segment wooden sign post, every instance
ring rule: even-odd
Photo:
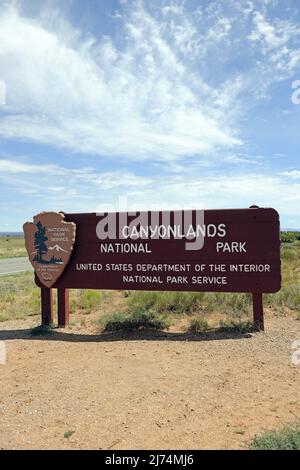
[[[97,289],[222,292],[247,292],[253,295],[253,316],[255,328],[264,330],[263,300],[261,294],[277,292],[281,285],[280,262],[280,238],[279,215],[274,209],[253,207],[247,209],[231,209],[221,210],[123,213],[83,214],[44,213],[34,217],[34,224],[24,224],[27,249],[36,274],[36,284],[41,288],[42,306],[42,324],[48,325],[53,323],[52,298],[52,289],[56,287],[58,294],[58,326],[67,326],[69,319],[68,289]]]
[[[254,293],[252,294],[253,302],[253,318],[254,326],[255,326],[257,330],[264,330],[264,322],[263,301],[263,297],[262,293]]]

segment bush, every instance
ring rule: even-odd
[[[240,319],[243,317],[249,318],[249,316],[252,311],[252,298],[251,294],[228,293],[186,292],[156,292],[134,291],[128,295],[127,301],[129,310],[150,310],[162,315],[187,315],[197,313],[225,313],[233,319]]]
[[[73,312],[77,310],[82,310],[88,313],[96,309],[100,306],[102,299],[102,292],[97,290],[88,290],[80,289],[82,290],[71,291],[70,300],[70,311]]]
[[[147,310],[152,309],[160,313],[164,313],[166,312],[178,314],[185,313],[189,313],[198,309],[200,304],[204,297],[205,293],[173,292],[152,292],[137,291],[130,293],[128,301],[129,308],[136,310],[137,309]]]
[[[288,262],[293,261],[291,262],[295,261],[295,262],[299,261],[300,253],[300,245],[298,244],[292,244],[288,245],[282,246],[281,251],[281,259]]]
[[[292,310],[300,310],[300,285],[290,285],[282,287],[280,291],[275,294],[265,296],[266,297],[270,306],[280,308],[286,307]]]
[[[248,321],[244,321],[226,320],[225,321],[221,320],[219,324],[221,331],[235,331],[242,334],[253,331],[254,330],[254,326],[252,322]]]
[[[191,320],[189,327],[189,330],[194,333],[202,333],[208,330],[209,329],[209,325],[208,321],[204,318],[203,317],[199,317]]]
[[[152,291],[132,291],[128,293],[127,300],[129,309],[137,309],[148,310],[154,307],[157,302],[157,300],[158,296],[162,294],[160,292]]]
[[[153,311],[138,310],[133,312],[119,312],[112,315],[107,315],[102,317],[100,324],[104,327],[104,331],[114,331],[127,330],[127,331],[147,329],[148,330],[161,330],[167,328],[169,325],[167,321],[161,317],[157,316]]]
[[[217,293],[206,293],[204,300],[204,309],[208,312],[221,312],[236,317],[240,317],[245,314],[250,314],[252,307],[252,299],[251,294],[245,294],[221,292],[220,293],[216,292]]]
[[[261,436],[255,437],[250,446],[250,450],[300,450],[300,424],[287,426],[279,431],[268,431],[264,432]]]
[[[297,240],[300,240],[300,232],[287,231],[283,231],[282,233],[281,231],[281,239],[282,243],[293,243]]]

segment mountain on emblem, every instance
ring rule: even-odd
[[[55,246],[51,247],[49,245],[48,250],[54,251],[52,250],[58,251],[56,252],[62,251],[66,253],[67,253],[67,251],[63,249],[63,248],[58,245],[53,245]]]
[[[62,274],[69,261],[75,240],[76,226],[73,222],[64,222],[64,213],[50,212],[42,212],[34,217],[33,222],[26,222],[23,227],[25,238],[25,244],[29,257],[31,263],[41,283],[47,287],[52,287]]]

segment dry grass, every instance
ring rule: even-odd
[[[300,242],[296,242],[292,244],[284,244],[282,248],[281,261],[282,259],[282,288],[278,293],[265,295],[265,300],[267,304],[279,314],[285,314],[286,309],[294,311],[298,316],[300,311]]]
[[[0,277],[0,321],[3,321],[11,319],[24,318],[28,316],[37,315],[40,309],[40,296],[39,289],[35,287],[32,272]]]
[[[139,312],[150,312],[157,319],[164,318],[164,324],[176,325],[186,318],[185,323],[187,327],[198,331],[218,326],[233,325],[243,325],[252,320],[252,311],[251,294],[215,293],[157,292],[132,291],[124,298],[115,292],[88,290],[70,290],[70,307],[71,313],[92,314],[97,317],[105,329],[105,322],[109,322],[109,316],[121,311],[127,318]],[[32,273],[24,273],[16,275],[4,276],[0,277],[0,321],[18,318],[24,318],[31,315],[39,315],[40,308],[39,289],[35,287]],[[264,296],[265,305],[270,307],[276,315],[285,315],[291,313],[300,319],[300,243],[296,242],[292,244],[285,244],[282,248],[282,290],[275,294],[268,294]],[[81,318],[82,325],[86,322]],[[106,301],[109,294],[109,302]],[[104,314],[105,320],[101,319]]]
[[[5,276],[0,276],[0,322],[15,319],[20,319],[40,314],[40,291],[36,286],[31,272]],[[70,312],[80,312],[88,314],[99,309],[103,295],[102,291],[80,290],[72,290],[70,293]],[[56,305],[56,299],[54,294],[54,301]]]
[[[12,237],[9,236],[5,237],[0,237],[0,259],[6,258],[19,257],[23,257],[27,256],[27,253],[25,247],[24,238],[22,237]]]

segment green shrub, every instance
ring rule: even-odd
[[[153,311],[138,310],[131,312],[120,312],[110,315],[105,315],[100,319],[100,323],[103,327],[105,332],[106,331],[133,330],[137,330],[148,329],[161,330],[166,328],[170,325],[166,320],[154,313]]]
[[[135,291],[130,293],[127,299],[129,309],[136,310],[152,310],[161,314],[173,314],[177,315],[188,314],[205,311],[206,312],[224,313],[236,318],[240,318],[245,315],[249,315],[252,310],[252,298],[250,294],[228,293],[182,292],[153,292]]]
[[[140,309],[145,310],[152,309],[160,313],[166,312],[180,314],[185,313],[189,313],[198,309],[200,304],[203,299],[205,294],[201,293],[179,292],[155,292],[133,291],[128,298],[128,304],[130,309]]]
[[[102,298],[102,292],[97,290],[87,290],[81,289],[83,290],[71,290],[70,301],[70,311],[73,312],[77,310],[84,310],[87,314],[94,310],[98,308],[101,304]]]
[[[252,322],[250,321],[245,321],[237,320],[239,321],[233,320],[220,320],[219,324],[221,332],[222,331],[234,331],[242,334],[253,331],[254,330],[254,326]]]
[[[220,312],[232,315],[232,316],[239,317],[245,314],[249,314],[252,308],[252,298],[250,294],[229,293],[225,292],[221,293],[206,293],[204,300],[204,308],[209,312]]]
[[[287,426],[279,431],[266,431],[260,436],[254,438],[250,445],[250,449],[255,450],[300,450],[300,424]]]
[[[209,328],[209,324],[207,320],[205,318],[201,317],[196,317],[198,318],[195,318],[190,321],[189,330],[194,333],[201,333],[207,331]]]
[[[269,305],[274,308],[281,308],[286,307],[292,310],[300,310],[300,285],[290,285],[288,286],[283,286],[279,292],[272,294],[266,295],[266,299]]]
[[[154,307],[157,301],[158,296],[162,294],[160,292],[152,291],[132,291],[128,293],[128,295],[127,300],[129,309],[134,309],[132,310],[141,309],[148,310]]]
[[[294,261],[299,261],[300,253],[300,245],[298,244],[292,244],[288,245],[282,246],[281,251],[281,257],[282,261],[289,261],[287,262]]]
[[[281,231],[281,239],[282,243],[292,243],[296,241],[296,240],[300,240],[300,232],[287,231],[283,231],[282,233]]]

